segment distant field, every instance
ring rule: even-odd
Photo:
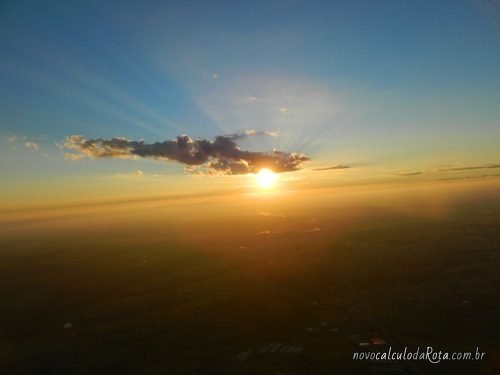
[[[0,372],[22,374],[158,374],[301,374],[364,373],[375,370],[371,364],[351,361],[355,347],[349,336],[384,329],[399,346],[433,346],[438,349],[468,351],[478,346],[488,354],[484,362],[459,362],[434,365],[415,363],[421,373],[490,374],[500,373],[500,193],[495,186],[489,186],[480,195],[456,194],[452,203],[415,191],[392,205],[350,196],[349,204],[335,202],[328,191],[315,193],[308,202],[299,204],[261,201],[232,209],[231,200],[211,204],[214,215],[195,216],[198,201],[188,205],[157,207],[153,204],[128,209],[92,210],[18,218],[3,219],[0,258]],[[283,352],[258,351],[270,343],[280,343]],[[286,354],[286,348],[302,348],[299,354]]]

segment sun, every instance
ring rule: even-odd
[[[259,171],[255,176],[258,185],[262,188],[271,188],[275,184],[277,179],[277,175],[271,170],[267,168],[263,168],[259,170]]]

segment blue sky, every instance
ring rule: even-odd
[[[183,171],[179,167],[120,161],[75,164],[65,159],[55,144],[69,135],[81,134],[91,138],[120,136],[152,142],[172,138],[181,134],[207,138],[248,129],[280,131],[277,139],[250,139],[243,146],[253,149],[278,147],[290,151],[304,152],[324,163],[382,164],[414,159],[426,164],[428,156],[445,154],[444,162],[491,162],[498,149],[500,113],[500,10],[494,1],[289,1],[251,2],[161,1],[121,2],[63,1],[30,2],[6,1],[0,7],[0,131],[4,137],[15,135],[38,144],[40,149],[24,155],[15,154],[3,141],[0,168],[9,176],[20,181],[38,173],[67,174],[109,172],[115,168]],[[44,162],[41,153],[50,155],[50,161]]]

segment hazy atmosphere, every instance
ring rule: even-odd
[[[0,4],[0,289],[0,374],[499,374],[500,365],[500,2],[493,0],[418,1],[218,1],[106,1],[5,1]],[[384,352],[427,352],[428,348],[464,358],[435,361],[417,356],[408,359],[381,357]]]

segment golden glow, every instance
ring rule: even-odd
[[[271,170],[267,168],[264,168],[259,170],[259,171],[255,176],[257,183],[261,188],[265,188],[265,189],[273,187],[275,184],[277,179],[277,175]]]

